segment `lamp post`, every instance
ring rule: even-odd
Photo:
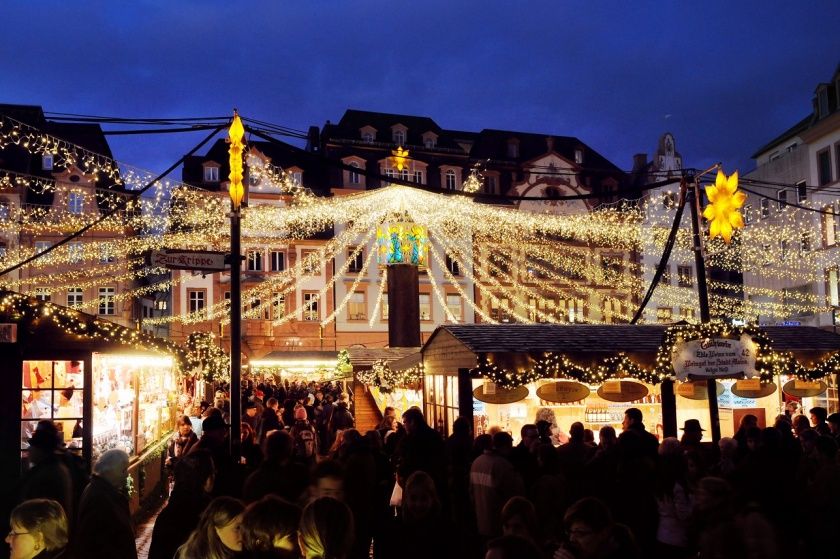
[[[234,117],[229,131],[230,181],[229,192],[231,204],[230,218],[231,224],[231,263],[230,334],[231,338],[230,371],[230,449],[234,463],[240,462],[241,401],[241,229],[241,203],[244,196],[243,173],[243,146],[244,128],[236,111],[234,111]]]

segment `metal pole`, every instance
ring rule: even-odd
[[[234,463],[240,463],[241,399],[241,220],[240,209],[232,207],[230,214],[231,224],[231,299],[230,322],[231,350],[230,358],[231,362],[230,405],[230,420],[231,424],[230,439],[230,445],[231,453]]]
[[[701,238],[699,219],[699,198],[697,190],[698,186],[693,171],[688,170],[685,175],[685,180],[687,184],[688,203],[690,207],[692,220],[692,228],[693,248],[697,273],[699,302],[701,323],[709,323],[710,315],[707,282],[706,271]],[[715,379],[707,379],[707,390],[713,443],[719,441],[721,437],[719,410],[717,396],[717,383]]]

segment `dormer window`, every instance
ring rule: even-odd
[[[82,214],[84,207],[84,195],[79,192],[69,192],[68,195],[68,211],[72,214]]]
[[[375,142],[377,130],[373,127],[369,125],[360,128],[360,136],[363,142],[367,143],[371,143]]]
[[[405,131],[401,130],[395,130],[393,133],[393,142],[398,145],[404,145],[405,143]]]
[[[54,165],[54,158],[53,154],[42,154],[42,170],[52,170]]]
[[[519,141],[516,139],[510,139],[507,143],[507,156],[514,159],[519,157]]]
[[[574,159],[576,164],[582,164],[583,162],[583,150],[581,149],[575,149],[574,154]]]
[[[215,183],[219,182],[219,167],[216,165],[204,165],[204,182],[208,182]]]
[[[364,142],[369,143],[373,143],[374,137],[374,135],[370,132],[365,132],[367,133],[363,133],[362,138]]]

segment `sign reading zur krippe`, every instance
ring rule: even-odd
[[[757,346],[749,335],[744,334],[739,339],[733,339],[714,337],[685,341],[675,344],[671,356],[671,360],[674,371],[679,380],[711,378],[748,378],[759,376],[755,366]]]
[[[149,258],[151,265],[165,267],[172,269],[198,270],[215,271],[222,271],[230,267],[225,261],[225,252],[208,251],[174,250],[165,250],[163,251],[152,251]]]

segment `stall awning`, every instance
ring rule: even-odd
[[[416,355],[418,364],[420,360],[420,347],[397,347],[393,348],[348,348],[348,352],[351,364],[356,370],[370,369],[374,362],[382,360],[387,361],[393,370],[395,362],[400,361],[409,356]]]
[[[335,367],[338,357],[338,352],[334,351],[274,351],[258,359],[254,359],[250,361],[250,365],[254,367],[282,367],[298,369],[304,369],[308,368],[315,369],[322,367]]]

